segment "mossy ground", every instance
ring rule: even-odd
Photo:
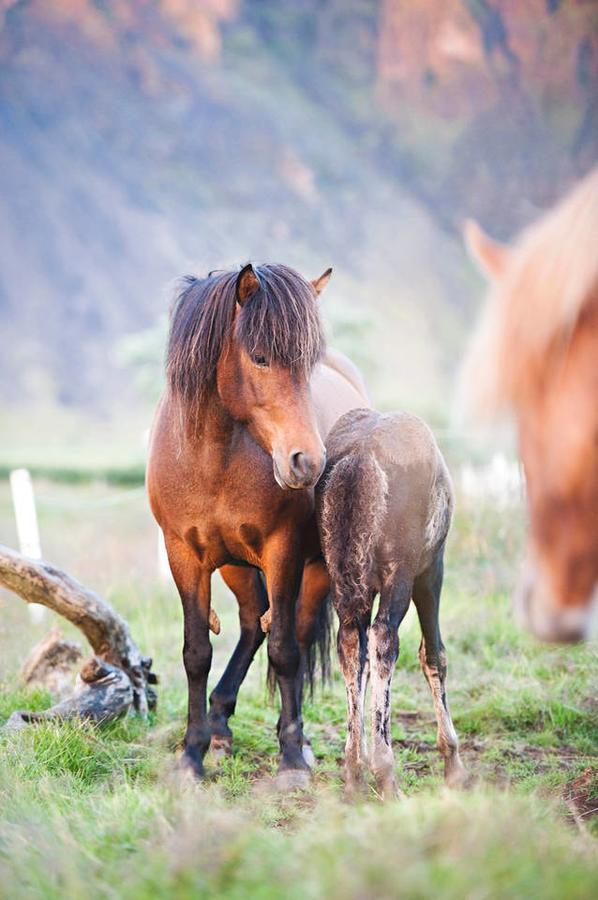
[[[431,699],[417,663],[418,625],[411,611],[401,629],[401,654],[393,685],[393,732],[399,777],[408,800],[382,805],[374,792],[356,805],[344,801],[339,766],[344,744],[344,692],[339,673],[305,705],[305,721],[318,759],[310,791],[283,797],[268,790],[268,779],[276,771],[275,706],[268,700],[265,685],[266,659],[261,651],[242,690],[234,720],[234,754],[199,787],[180,782],[174,767],[184,727],[186,692],[181,659],[181,616],[174,590],[155,578],[155,533],[138,492],[127,500],[107,487],[42,486],[42,538],[45,554],[103,592],[126,617],[140,645],[152,654],[162,679],[158,711],[148,724],[129,719],[103,728],[71,724],[42,726],[0,736],[0,896],[5,897],[307,897],[592,897],[598,875],[595,809],[598,805],[596,645],[560,648],[541,645],[520,631],[513,621],[508,596],[520,554],[523,529],[521,510],[461,509],[451,535],[441,622],[449,656],[449,697],[466,764],[476,781],[469,793],[452,795],[443,788]],[[31,624],[25,605],[4,593],[0,598],[0,723],[16,708],[43,709],[51,700],[44,690],[23,688],[18,681],[19,662],[50,623]],[[214,603],[224,627],[215,642],[214,678],[220,673],[236,639],[236,609],[230,594],[217,582]],[[7,489],[0,489],[1,538],[13,544]]]

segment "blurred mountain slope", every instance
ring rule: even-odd
[[[505,193],[504,182],[478,163],[476,129],[485,134],[484,116],[500,134],[500,123],[488,105],[462,102],[469,82],[455,88],[455,107],[432,103],[421,86],[421,65],[398,76],[388,60],[400,53],[408,20],[389,20],[411,6],[370,0],[302,0],[296,3],[171,0],[158,2],[99,0],[5,2],[0,44],[0,334],[0,391],[9,399],[41,397],[103,409],[121,398],[127,377],[114,360],[114,347],[123,335],[148,327],[163,311],[177,275],[239,264],[249,258],[285,261],[312,277],[331,263],[336,270],[324,310],[342,339],[347,318],[363,315],[371,325],[350,337],[370,362],[378,402],[414,404],[421,409],[442,406],[472,307],[475,283],[465,265],[455,229],[463,210],[489,211]],[[517,172],[519,204],[496,221],[500,230],[510,229],[535,212],[535,195],[521,188],[521,173]],[[432,4],[419,1],[409,34],[415,36],[423,18],[433,24]],[[573,98],[564,129],[568,141],[586,100]],[[553,192],[575,174],[573,162],[549,173]],[[545,150],[551,159],[561,151],[562,127]],[[477,178],[469,196],[460,154]],[[476,33],[470,11],[459,9],[468,33]],[[582,40],[587,17],[577,26]]]

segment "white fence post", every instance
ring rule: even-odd
[[[460,488],[466,498],[476,501],[487,499],[491,499],[501,508],[506,508],[512,504],[521,502],[525,494],[525,479],[522,467],[519,462],[508,459],[504,454],[496,453],[489,462],[477,466],[467,462],[462,465],[460,472]]]
[[[24,555],[34,559],[41,559],[42,557],[39,531],[32,480],[29,471],[23,468],[10,471],[10,483],[20,552]],[[45,607],[39,604],[28,604],[30,618],[35,622],[40,622],[45,616]]]
[[[158,545],[157,549],[158,565],[158,572],[161,580],[166,582],[171,580],[171,572],[167,554],[164,536],[162,529],[158,526]]]

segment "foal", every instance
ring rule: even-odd
[[[453,500],[450,476],[430,429],[418,418],[407,413],[383,414],[361,408],[343,415],[327,437],[328,466],[317,488],[317,509],[323,549],[330,576],[333,602],[339,618],[338,651],[347,691],[348,727],[345,756],[345,778],[348,789],[358,788],[364,780],[367,759],[364,729],[364,702],[368,675],[372,682],[372,755],[369,763],[381,796],[397,793],[390,735],[390,694],[392,674],[399,654],[398,628],[413,598],[423,634],[418,657],[432,693],[438,726],[438,747],[444,759],[446,783],[452,787],[463,786],[467,776],[459,755],[457,736],[449,713],[445,687],[447,662],[438,622],[445,542],[451,520]],[[380,593],[379,609],[372,624],[373,599]]]

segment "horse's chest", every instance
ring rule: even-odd
[[[195,512],[192,526],[187,536],[201,562],[212,569],[236,560],[261,567],[265,550],[273,533],[279,534],[286,533],[291,541],[293,535],[303,528],[310,514],[308,498],[295,495],[283,496],[276,486],[266,492],[257,491],[255,483],[251,492],[249,484],[244,491],[229,492],[224,490],[203,498]]]
[[[166,491],[162,491],[161,525],[177,533],[192,548],[201,565],[213,569],[232,562],[243,562],[260,567],[272,535],[286,536],[290,542],[303,530],[313,510],[313,498],[308,491],[282,491],[274,481],[271,460],[250,444],[248,449],[241,447],[233,454],[227,453],[222,458],[203,465],[199,454],[185,467],[173,465],[167,473],[173,484],[173,489],[168,492],[168,505],[163,501]]]
[[[262,523],[247,510],[245,515],[238,509],[236,516],[231,509],[224,509],[217,504],[204,515],[198,517],[197,524],[192,527],[187,536],[201,562],[212,569],[233,561],[242,561],[254,565],[260,565],[263,548],[267,535]]]

